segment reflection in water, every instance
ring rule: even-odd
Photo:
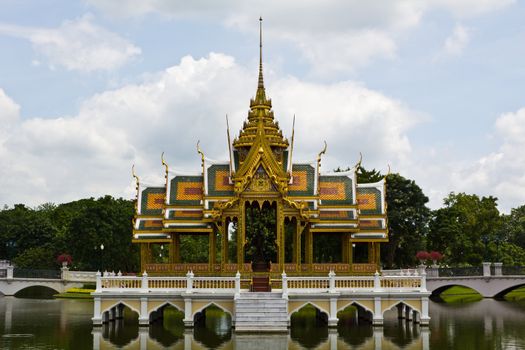
[[[127,318],[124,312],[124,319],[115,321],[101,327],[93,328],[91,322],[94,303],[82,300],[49,300],[19,299],[11,297],[0,297],[0,349],[7,349],[139,349],[206,349],[210,348],[227,349],[328,349],[425,349],[525,349],[525,309],[514,303],[486,299],[475,303],[451,305],[430,303],[431,324],[429,328],[423,328],[404,321],[398,321],[395,312],[388,314],[383,328],[375,328],[360,320],[351,320],[341,323],[337,329],[328,329],[326,325],[318,324],[311,320],[294,322],[290,332],[282,334],[259,335],[249,334],[236,334],[230,330],[230,320],[228,315],[214,311],[207,313],[201,324],[190,330],[184,330],[180,316],[165,314],[163,319],[148,327],[139,327],[135,317]]]

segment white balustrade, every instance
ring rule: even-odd
[[[373,276],[337,276],[332,270],[327,277],[291,277],[282,272],[282,292],[284,297],[290,294],[315,293],[360,292],[382,292],[386,291],[397,292],[426,291],[426,274],[383,276],[376,272]],[[225,293],[238,295],[241,290],[240,285],[241,277],[239,272],[233,277],[195,277],[192,271],[188,271],[186,277],[150,277],[145,273],[141,276],[128,276],[108,275],[102,276],[97,272],[97,292],[134,291],[144,293],[178,291],[188,293]]]

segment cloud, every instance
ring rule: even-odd
[[[45,119],[36,117],[21,119],[10,117],[15,123],[4,142],[5,152],[0,153],[0,163],[11,165],[2,169],[0,179],[0,199],[7,204],[22,202],[34,205],[48,201],[59,202],[106,194],[129,197],[133,196],[133,187],[130,172],[131,165],[135,163],[137,172],[145,182],[162,183],[163,169],[160,163],[160,154],[163,150],[171,168],[199,171],[199,158],[194,147],[200,138],[202,148],[210,158],[227,160],[227,149],[225,114],[229,114],[232,137],[237,134],[247,116],[249,101],[256,89],[256,67],[248,69],[236,63],[232,57],[214,53],[205,58],[195,59],[189,56],[182,58],[179,64],[153,75],[146,81],[99,93],[84,101],[75,115]],[[276,78],[269,69],[266,75],[268,96],[274,97],[275,114],[284,133],[290,136],[292,115],[297,113],[295,160],[313,160],[319,151],[325,138],[329,143],[329,149],[322,166],[325,171],[357,162],[359,151],[365,151],[365,164],[386,168],[387,159],[402,159],[412,151],[406,132],[421,118],[400,102],[353,82],[330,84],[308,83],[293,77]],[[16,104],[5,96],[12,110]]]
[[[313,73],[333,75],[339,73],[352,72],[378,59],[391,59],[395,57],[399,42],[405,37],[407,32],[415,29],[426,15],[436,11],[445,11],[457,19],[470,18],[505,8],[513,4],[516,0],[430,0],[426,1],[398,0],[387,1],[381,0],[363,1],[359,0],[337,1],[291,0],[285,2],[276,0],[239,1],[231,0],[218,2],[214,0],[189,1],[177,0],[153,0],[149,1],[127,0],[116,2],[101,0],[88,0],[89,3],[110,16],[125,17],[134,17],[155,14],[171,19],[196,19],[217,22],[219,18],[223,25],[249,33],[253,33],[258,29],[256,20],[261,14],[265,19],[265,36],[271,41],[284,41],[295,46],[311,65]],[[461,50],[466,43],[466,31],[457,33],[448,46],[450,50]]]
[[[420,183],[431,198],[432,206],[437,207],[442,204],[442,200],[450,191],[472,193],[484,196],[497,196],[500,209],[507,213],[512,208],[525,204],[525,155],[523,151],[525,147],[525,107],[514,112],[504,113],[496,119],[494,137],[500,142],[497,149],[482,156],[477,159],[467,159],[461,160],[454,157],[454,150],[440,150],[441,157],[428,156],[426,160],[420,156],[420,163],[412,164],[410,168],[417,179],[421,179]]]
[[[462,25],[459,24],[455,26],[452,35],[447,38],[443,46],[443,50],[444,54],[457,56],[461,54],[468,43],[470,39],[470,30]]]
[[[141,54],[141,49],[120,36],[93,23],[92,16],[86,15],[77,19],[63,22],[60,27],[51,29],[47,28],[26,27],[6,24],[0,24],[0,34],[24,38],[31,42],[36,52],[46,58],[50,67],[62,66],[69,70],[89,72],[101,70],[113,70],[119,68],[133,58]],[[33,61],[39,64],[38,59]]]

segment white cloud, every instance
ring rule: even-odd
[[[228,157],[224,114],[229,114],[232,137],[236,135],[247,115],[249,100],[256,90],[256,67],[248,69],[237,64],[232,57],[221,54],[210,54],[207,58],[195,59],[185,56],[178,65],[171,67],[140,84],[133,84],[95,95],[84,102],[76,115],[47,119],[37,118],[18,120],[4,143],[6,152],[0,153],[0,163],[12,165],[1,169],[0,182],[0,201],[7,203],[23,202],[35,205],[47,201],[59,202],[106,194],[132,196],[130,165],[136,163],[137,173],[147,181],[162,181],[163,169],[160,163],[160,154],[163,150],[171,167],[199,171],[199,159],[195,147],[197,140],[201,139],[201,147],[209,157],[223,159]],[[313,160],[325,139],[329,142],[329,150],[323,163],[325,170],[356,163],[359,151],[364,151],[366,164],[386,168],[387,159],[397,160],[405,157],[412,151],[406,133],[418,119],[418,115],[399,102],[352,82],[325,85],[309,83],[291,77],[275,78],[270,70],[266,75],[267,93],[274,98],[275,113],[285,134],[290,135],[292,115],[297,114],[295,160]]]
[[[452,55],[457,56],[461,54],[468,43],[470,39],[470,30],[461,24],[456,25],[452,34],[445,41],[443,48],[443,52],[448,55]]]
[[[36,52],[46,58],[50,67],[61,66],[69,70],[75,70],[88,72],[100,70],[112,70],[120,67],[141,53],[141,49],[120,36],[93,23],[92,16],[87,15],[77,19],[63,22],[59,28],[43,28],[27,27],[5,24],[0,24],[0,34],[8,35],[25,38],[31,42]],[[33,60],[34,65],[39,60]]]
[[[516,0],[433,0],[425,1],[403,0],[375,0],[363,1],[359,0],[337,1],[291,0],[285,2],[276,0],[239,1],[231,0],[218,2],[214,0],[195,1],[171,0],[152,0],[148,1],[126,0],[115,2],[100,0],[87,0],[95,7],[112,16],[140,16],[155,14],[174,19],[198,18],[202,20],[215,21],[219,19],[226,26],[252,33],[257,30],[256,20],[261,14],[265,19],[265,34],[271,41],[284,40],[290,42],[300,50],[313,69],[314,73],[329,74],[352,71],[368,64],[375,59],[390,59],[395,57],[398,44],[407,32],[416,28],[424,16],[438,10],[444,10],[456,18],[470,18],[501,9],[513,4]],[[460,30],[448,45],[450,50],[460,51],[468,40],[468,33]]]
[[[499,148],[477,159],[470,159],[460,160],[455,157],[454,149],[440,149],[440,156],[429,156],[425,159],[424,154],[419,155],[419,162],[406,166],[426,191],[431,198],[432,207],[438,207],[442,204],[442,200],[450,191],[472,193],[482,196],[487,196],[491,195],[497,197],[500,209],[508,213],[513,208],[525,204],[525,152],[525,107],[515,112],[502,114],[495,122],[495,136],[500,142]]]

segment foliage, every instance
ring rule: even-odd
[[[12,208],[7,207],[0,211],[0,258],[6,258],[14,261],[17,266],[23,268],[57,268],[57,262],[56,257],[65,251],[71,252],[76,260],[73,268],[80,269],[92,270],[101,268],[102,261],[116,270],[129,271],[136,271],[138,264],[137,248],[131,245],[131,220],[133,213],[133,205],[131,201],[106,196],[96,200],[91,198],[58,205],[47,203],[33,209],[19,203]],[[105,247],[104,251],[99,250],[102,243]]]
[[[501,225],[501,220],[497,205],[497,198],[490,196],[481,198],[475,195],[449,193],[451,194],[444,200],[444,207],[434,211],[430,223],[430,230],[428,242],[428,248],[444,252],[446,257],[445,261],[451,265],[466,265],[479,266],[483,260],[489,261],[497,258],[496,254],[489,249],[489,243],[496,241],[497,233]]]
[[[96,200],[92,198],[84,202],[78,213],[71,221],[67,238],[68,246],[72,254],[77,260],[77,268],[83,270],[94,270],[110,268],[116,271],[136,271],[138,267],[138,248],[131,243],[132,230],[131,223],[133,212],[133,202],[122,199],[115,199],[109,195]]]
[[[382,244],[382,258],[383,262],[387,268],[412,266],[416,264],[416,252],[425,248],[425,237],[428,231],[428,220],[430,216],[430,211],[426,206],[428,199],[424,194],[420,187],[412,180],[407,179],[398,174],[389,174],[386,178],[386,197],[389,235],[389,242]]]
[[[30,269],[52,269],[56,268],[53,258],[52,252],[46,247],[32,247],[25,250],[16,256],[13,261],[15,265],[19,268]]]
[[[248,262],[277,262],[276,233],[276,213],[275,206],[265,205],[261,208],[256,204],[246,207],[246,238],[245,261]]]

